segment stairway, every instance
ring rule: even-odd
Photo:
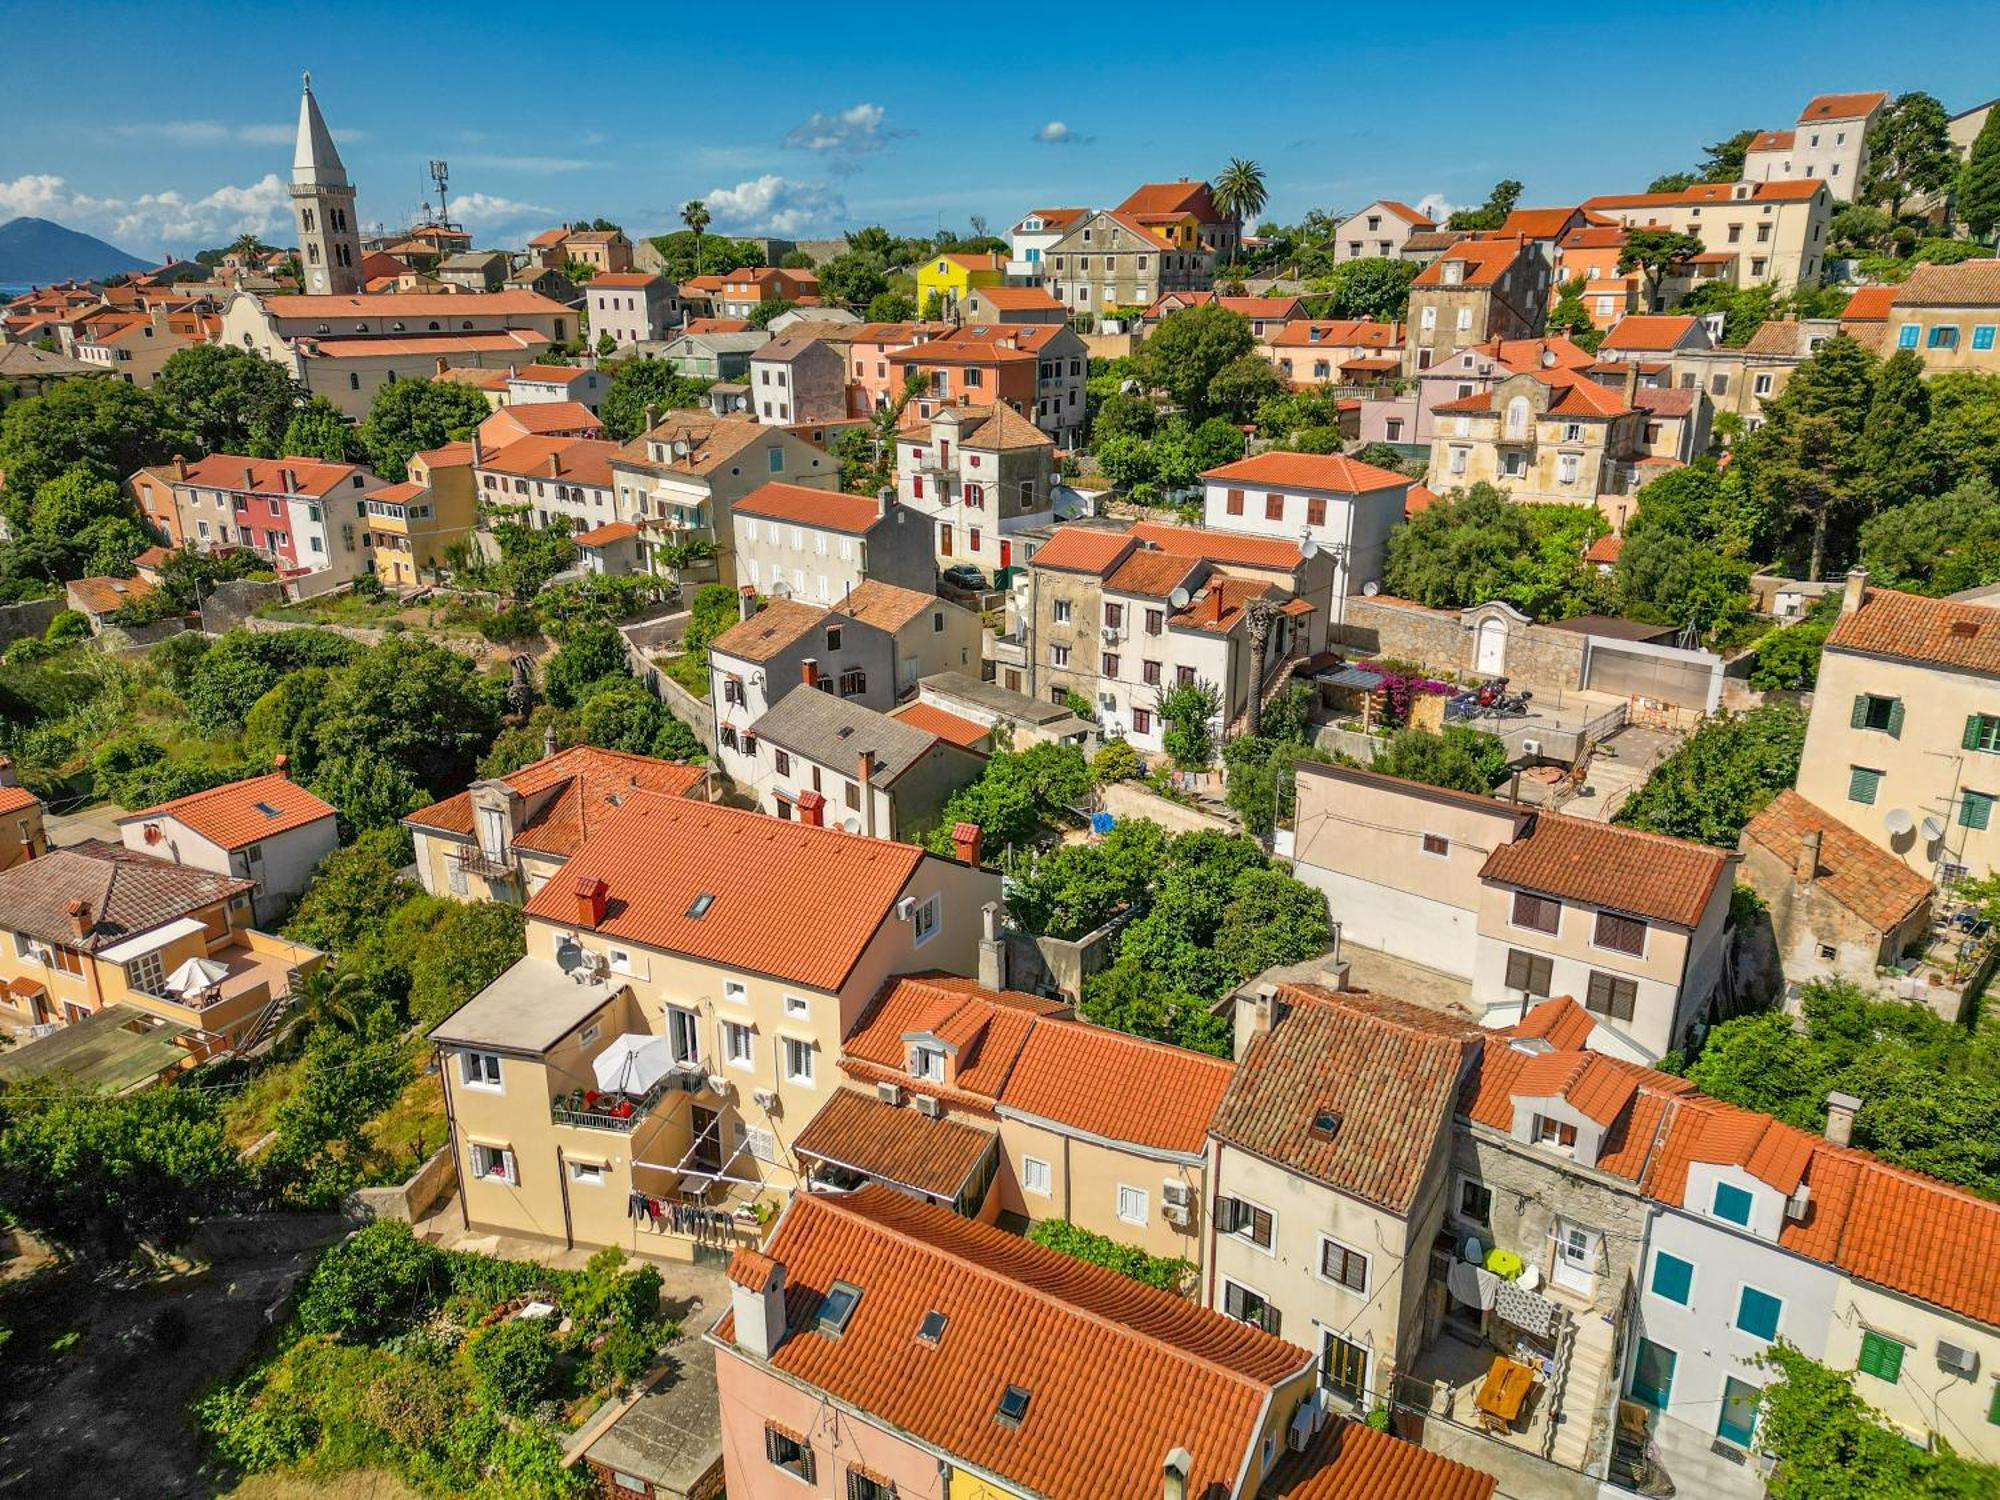
[[[1616,1369],[1617,1333],[1613,1325],[1597,1314],[1586,1312],[1574,1319],[1558,1353],[1555,1389],[1560,1392],[1561,1425],[1553,1427],[1545,1455],[1555,1462],[1577,1469],[1591,1469],[1593,1457],[1601,1446],[1602,1427],[1610,1411],[1620,1372]]]
[[[1302,659],[1297,657],[1287,657],[1280,660],[1271,672],[1265,685],[1260,692],[1258,701],[1260,709],[1268,706],[1287,683]],[[1228,725],[1225,739],[1235,739],[1247,733],[1249,718],[1248,704]]]

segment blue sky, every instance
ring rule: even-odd
[[[1501,176],[1524,180],[1530,204],[1640,188],[1656,173],[1693,164],[1702,145],[1744,126],[1781,127],[1817,91],[1925,88],[1957,111],[2000,92],[2000,4],[1685,4],[1620,11],[1540,5],[1311,5],[1247,11],[1232,35],[1226,7],[1164,4],[1129,11],[837,6],[608,7],[177,4],[171,7],[13,2],[6,31],[43,40],[0,62],[0,221],[25,212],[65,221],[147,256],[221,242],[246,229],[280,231],[301,69],[309,67],[370,222],[405,223],[426,189],[426,160],[450,160],[455,212],[487,243],[508,243],[559,219],[605,214],[636,234],[669,228],[687,198],[706,197],[719,228],[813,237],[876,221],[907,233],[983,214],[998,231],[1029,207],[1114,203],[1140,180],[1211,174],[1234,154],[1265,166],[1274,217],[1353,207],[1378,196],[1474,203]]]

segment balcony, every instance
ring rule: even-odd
[[[490,880],[511,879],[516,872],[513,860],[506,856],[497,857],[487,854],[478,844],[453,846],[451,857],[464,872]]]
[[[578,1088],[558,1097],[550,1106],[554,1124],[625,1134],[630,1134],[651,1115],[661,1099],[671,1093],[698,1090],[706,1081],[699,1070],[683,1071],[678,1067],[642,1095],[637,1096]]]

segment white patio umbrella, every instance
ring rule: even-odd
[[[674,1061],[667,1038],[646,1034],[625,1034],[616,1038],[594,1059],[593,1068],[600,1090],[642,1096],[672,1069]]]
[[[217,985],[229,974],[226,966],[208,958],[199,956],[191,958],[178,967],[164,982],[166,991],[175,995],[195,994]]]

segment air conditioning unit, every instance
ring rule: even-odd
[[[1310,1402],[1301,1405],[1292,1418],[1287,1433],[1287,1446],[1294,1451],[1305,1451],[1313,1434],[1313,1416]]]
[[[753,1102],[761,1109],[767,1113],[772,1113],[777,1111],[780,1101],[778,1093],[774,1090],[766,1089],[760,1089],[753,1092]]]
[[[1540,756],[1542,751],[1542,744],[1540,740],[1533,738],[1525,738],[1522,742],[1521,747],[1522,753],[1531,758]]]
[[[1940,1368],[1958,1376],[1969,1379],[1976,1377],[1979,1369],[1979,1355],[1977,1351],[1959,1346],[1941,1339],[1936,1346],[1936,1359]]]
[[[917,904],[914,896],[906,895],[898,900],[895,907],[895,913],[898,920],[907,922],[912,920]]]
[[[1191,1205],[1191,1188],[1186,1182],[1174,1178],[1162,1182],[1162,1201],[1167,1208],[1172,1209],[1177,1207],[1184,1209]]]
[[[1117,627],[1109,626],[1103,626],[1100,633],[1103,644],[1114,645],[1118,643],[1120,638],[1120,632]]]
[[[720,1098],[725,1099],[729,1097],[732,1086],[730,1080],[719,1074],[710,1074],[706,1079],[706,1086],[709,1091]]]
[[[1802,1181],[1788,1198],[1785,1212],[1787,1220],[1802,1221],[1806,1216],[1810,1203],[1810,1185]]]
[[[1167,1203],[1162,1206],[1162,1217],[1171,1226],[1178,1228],[1187,1228],[1191,1222],[1192,1212],[1188,1205]]]
[[[892,1082],[883,1081],[877,1083],[876,1090],[879,1101],[893,1107],[899,1107],[903,1101],[903,1091],[900,1085]]]
[[[913,1096],[912,1102],[919,1113],[934,1119],[942,1117],[943,1106],[935,1096],[920,1094]]]

